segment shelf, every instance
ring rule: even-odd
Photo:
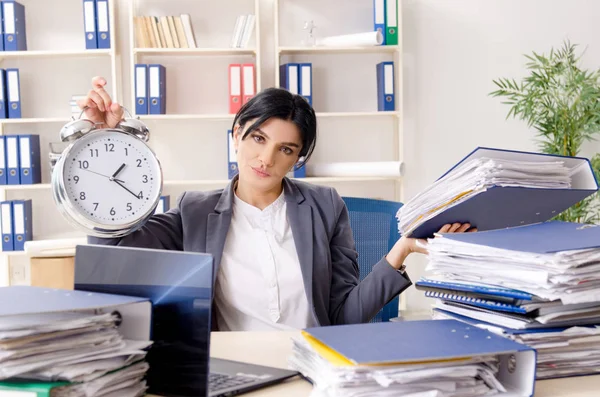
[[[240,48],[182,48],[184,49],[176,48],[134,48],[133,50],[134,54],[161,55],[256,55],[256,49]]]
[[[88,57],[107,56],[112,55],[112,49],[101,49],[99,50],[71,50],[63,51],[65,50],[55,51],[6,51],[0,52],[0,59],[23,58],[68,57]]]
[[[44,183],[37,183],[39,184],[34,184],[26,185],[28,184],[10,185],[0,185],[0,189],[9,190],[39,190],[50,189],[52,185]]]
[[[277,52],[281,55],[288,54],[318,54],[341,53],[392,53],[400,50],[400,46],[389,46],[384,45],[380,46],[350,47],[279,47]]]
[[[140,118],[140,120],[203,120],[219,120],[232,121],[235,115],[233,114],[165,114],[163,115],[134,115]]]
[[[386,117],[395,116],[399,117],[401,112],[395,111],[375,111],[373,112],[316,112],[316,116],[321,118],[350,117]]]
[[[0,251],[0,254],[13,257],[20,256],[27,256],[26,252],[24,251]]]
[[[63,123],[65,124],[71,120],[71,116],[66,117],[48,118],[26,118],[4,119],[0,119],[0,124],[23,124],[46,123]]]

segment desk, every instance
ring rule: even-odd
[[[287,368],[287,358],[292,349],[291,337],[296,333],[292,332],[213,332],[211,336],[211,356],[221,358],[248,362],[275,367]],[[600,395],[600,375],[593,376],[569,378],[540,381],[536,382],[536,390],[535,397],[595,397]],[[296,377],[285,382],[243,395],[249,397],[308,397],[312,387],[309,383]]]

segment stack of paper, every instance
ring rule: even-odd
[[[600,331],[592,325],[600,324],[600,227],[566,222],[549,221],[537,224],[484,232],[440,235],[428,241],[429,261],[427,270],[434,272],[434,276],[417,282],[417,288],[426,291],[426,296],[437,298],[434,309],[436,318],[454,318],[489,329],[538,348],[538,378],[585,374],[600,371]]]
[[[571,185],[569,170],[562,161],[535,162],[488,158],[475,158],[462,163],[402,206],[398,212],[399,230],[402,235],[411,233],[416,227],[446,210],[468,200],[493,186],[537,188],[568,189]]]
[[[301,336],[293,339],[293,352],[288,365],[310,379],[314,385],[313,396],[440,396],[480,396],[494,394],[531,395],[535,370],[535,354],[525,346],[494,335],[488,331],[466,326],[455,320],[442,321],[423,321],[388,323],[377,323],[314,328],[304,331]],[[519,378],[513,376],[514,369],[508,369],[507,355],[512,355],[521,374]]]
[[[52,396],[86,397],[109,396],[133,397],[145,394],[146,386],[144,378],[149,366],[145,361],[146,349],[151,343],[126,340],[118,333],[116,325],[118,318],[110,313],[96,315],[82,312],[60,312],[17,315],[0,317],[0,386],[0,390],[22,390],[33,387],[52,389]]]

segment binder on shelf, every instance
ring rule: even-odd
[[[516,187],[496,185],[487,188],[461,201],[457,200],[450,203],[445,203],[440,212],[425,216],[409,232],[411,237],[426,238],[431,236],[447,223],[460,222],[469,222],[480,231],[484,231],[538,223],[548,220],[599,190],[589,159],[579,157],[574,157],[482,147],[478,147],[446,172],[440,179],[462,164],[477,158],[495,158],[509,160],[534,162],[562,161],[569,170],[571,178],[571,188]]]
[[[299,94],[299,64],[295,63],[288,63],[280,65],[280,87],[286,89],[294,94]]]
[[[148,114],[149,110],[148,89],[148,66],[144,64],[135,64],[135,79],[136,101],[136,106],[135,108],[136,114],[143,115]]]
[[[170,208],[170,196],[168,195],[164,195],[166,196],[161,196],[158,204],[156,208],[154,213],[156,214],[163,213],[167,212]]]
[[[312,63],[299,63],[299,77],[300,75],[299,82],[300,90],[299,94],[306,99],[312,107]]]
[[[2,21],[4,20],[3,15],[3,8],[0,3],[0,51],[4,51],[4,25],[3,27],[4,23]]]
[[[110,42],[111,38],[110,36],[109,7],[108,0],[96,0],[96,4],[97,36],[97,49],[107,49],[111,48]]]
[[[306,167],[304,166],[300,167],[302,168],[291,170],[293,171],[288,172],[287,177],[290,178],[305,178],[306,176]]]
[[[233,140],[232,130],[227,130],[228,140],[228,178],[231,179],[238,173],[237,157]]]
[[[242,104],[247,103],[250,99],[256,95],[255,67],[255,64],[241,64],[242,70],[242,85],[243,89],[242,96]]]
[[[19,141],[18,136],[14,135],[6,135],[5,139],[7,174],[7,185],[16,185],[20,184],[19,157]]]
[[[4,136],[0,136],[0,185],[7,185],[7,170],[6,149],[6,137]]]
[[[6,87],[8,103],[8,109],[7,113],[9,118],[21,118],[20,88],[19,73],[19,69],[15,68],[7,68],[6,71]]]
[[[24,246],[26,241],[30,241],[33,239],[32,224],[32,200],[12,200],[13,212],[13,231],[14,251],[24,251]]]
[[[495,376],[506,389],[506,394],[516,396],[532,396],[534,391],[536,364],[536,351],[531,347],[515,342],[486,330],[473,327],[456,320],[424,320],[416,321],[373,323],[310,328],[303,331],[302,335],[321,357],[338,367],[366,369],[370,367],[380,368],[384,364],[388,370],[394,366],[417,364],[428,366],[442,365],[447,366],[454,361],[458,366],[461,360],[482,357],[497,356],[499,369]],[[397,335],[403,335],[400,341]],[[499,396],[505,394],[500,391]]]
[[[96,9],[95,0],[83,0],[84,26],[85,39],[86,49],[98,49],[97,36],[97,28]]]
[[[13,228],[14,228],[13,217],[13,212],[12,203],[9,201],[0,202],[0,220],[2,236],[2,251],[14,251]]]
[[[13,0],[4,0],[2,3],[3,13],[4,47],[4,51],[27,51],[27,46],[26,27],[25,8],[23,5]]]
[[[378,111],[395,111],[395,98],[394,75],[394,62],[381,62],[376,65],[377,87],[377,93]]]
[[[241,109],[242,103],[242,68],[241,64],[230,64],[228,76],[229,76],[229,114],[235,114]]]
[[[385,41],[386,45],[398,45],[398,0],[385,0],[386,5],[385,18],[385,24],[386,28]]]
[[[41,183],[41,164],[40,141],[39,135],[32,135],[19,135],[19,158],[20,180],[20,184],[34,184]]]
[[[387,34],[385,20],[385,12],[386,0],[373,0],[374,24],[374,31],[377,31],[381,33],[383,38],[383,41],[381,45],[386,45],[386,36]]]
[[[157,64],[150,64],[148,67],[148,74],[149,76],[148,81],[149,89],[148,87],[149,95],[149,114],[166,114],[166,69],[163,65]]]
[[[4,69],[0,69],[0,119],[5,119],[8,117],[7,108],[7,103],[8,103],[6,95],[7,91],[6,88],[6,72]]]

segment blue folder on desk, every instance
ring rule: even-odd
[[[341,357],[354,365],[379,365],[429,363],[490,355],[498,355],[500,368],[498,378],[512,396],[533,396],[536,366],[536,353],[533,348],[510,340],[481,329],[469,326],[455,320],[424,320],[418,321],[375,323],[309,328],[303,332],[307,341],[315,340],[336,356]],[[507,369],[514,364],[518,370],[514,371]]]
[[[483,231],[543,222],[552,218],[573,205],[594,193],[599,189],[589,160],[581,157],[572,157],[480,147],[472,152],[443,175],[438,180],[442,178],[464,162],[482,157],[537,162],[553,160],[563,161],[565,166],[571,170],[571,189],[549,188],[504,187],[494,186],[464,201],[449,207],[442,212],[425,221],[415,228],[409,235],[416,238],[427,238],[433,236],[443,225],[456,222],[469,223],[480,231]]]

